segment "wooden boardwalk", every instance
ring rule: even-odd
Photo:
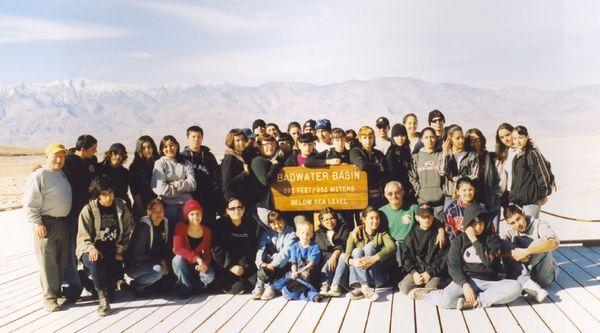
[[[508,305],[467,311],[444,310],[420,301],[414,301],[390,289],[382,290],[380,300],[371,304],[367,300],[351,301],[347,298],[335,298],[323,303],[310,303],[299,301],[287,301],[280,297],[267,301],[252,301],[249,295],[200,295],[183,301],[173,297],[150,299],[136,299],[126,291],[112,304],[113,314],[103,318],[96,314],[97,303],[88,296],[82,301],[59,312],[49,313],[42,308],[40,300],[41,295],[35,258],[30,252],[0,257],[0,332],[168,332],[338,332],[533,332],[600,332],[600,247],[559,247],[555,254],[561,270],[558,280],[548,288],[550,295],[546,301],[540,304],[521,298]]]

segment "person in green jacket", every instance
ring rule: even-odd
[[[349,286],[353,288],[350,294],[351,299],[367,298],[371,301],[377,300],[379,296],[375,291],[373,287],[380,287],[388,280],[388,270],[385,265],[393,261],[394,256],[396,249],[396,245],[394,240],[387,231],[380,227],[380,212],[371,206],[367,206],[360,214],[362,223],[358,231],[349,238],[346,245],[345,257],[346,263],[350,268]]]

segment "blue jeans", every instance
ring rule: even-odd
[[[146,263],[140,263],[127,268],[126,273],[133,280],[132,285],[136,288],[142,289],[152,285],[160,280],[164,276],[165,272],[160,264]]]
[[[350,287],[358,287],[363,284],[367,284],[372,287],[380,287],[387,281],[388,275],[383,267],[382,262],[378,262],[366,269],[361,269],[350,265],[350,273],[349,277]],[[356,247],[352,252],[352,259],[358,259],[367,256],[374,256],[378,251],[370,242],[361,249]]]
[[[169,237],[172,240],[175,230],[175,225],[183,219],[183,205],[179,204],[166,204],[165,202],[164,209],[164,216],[168,219]]]
[[[176,285],[180,290],[187,293],[191,292],[195,288],[206,288],[215,278],[214,270],[210,267],[205,273],[199,272],[195,270],[194,264],[190,264],[187,260],[177,254],[172,260],[172,264],[174,273],[177,278]]]
[[[477,296],[478,307],[489,307],[496,304],[507,304],[521,296],[521,285],[518,281],[507,279],[496,281],[489,281],[477,279],[469,279],[469,283]],[[464,297],[463,288],[454,282],[452,282],[442,290],[436,290],[427,294],[424,300],[428,302],[447,309],[455,308],[457,301],[460,297]]]
[[[328,268],[327,263],[331,256],[330,252],[323,255],[323,264],[321,272],[321,282],[330,285],[338,284],[346,288],[348,279],[348,267],[345,262],[345,254],[343,253],[339,256],[335,270],[331,272]]]
[[[122,262],[115,259],[114,255],[106,254],[102,254],[102,256],[95,261],[89,261],[89,253],[84,253],[81,258],[83,265],[88,268],[96,291],[113,291],[122,273]]]
[[[545,287],[554,282],[559,272],[558,266],[552,255],[552,252],[545,252],[532,255],[530,261],[526,263],[518,262],[509,257],[503,258],[503,260],[506,270],[507,278],[512,279],[517,279],[522,285],[531,279],[542,287]],[[521,240],[530,240],[530,243],[527,247],[534,245],[541,241],[522,237]],[[509,244],[513,248],[517,247],[513,242]],[[519,244],[523,246],[528,244]]]
[[[276,281],[272,286],[273,290],[278,293],[282,293],[284,298],[289,300],[293,300],[314,301],[316,296],[319,294],[315,287],[310,283],[300,277],[295,279],[291,279],[291,272],[288,272],[284,277]]]

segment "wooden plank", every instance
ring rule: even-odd
[[[547,298],[543,303],[537,303],[534,301],[530,302],[531,306],[538,315],[549,328],[553,332],[579,332],[579,331],[567,315],[562,312],[551,299]]]
[[[569,318],[580,330],[587,332],[600,332],[600,324],[597,320],[569,295],[569,293],[564,290],[556,283],[553,283],[545,289],[549,292],[550,298]]]
[[[239,310],[235,317],[236,318],[231,318],[228,322],[219,329],[219,332],[228,333],[240,332],[245,325],[254,317],[267,302],[268,301],[254,300],[250,300]]]
[[[191,332],[193,331],[208,319],[215,313],[219,311],[222,307],[234,297],[233,295],[225,294],[220,294],[214,296],[212,300],[201,308],[188,317],[182,322],[171,330],[175,332]]]
[[[4,285],[9,283],[20,279],[27,278],[35,274],[38,274],[38,269],[36,268],[31,267],[27,267],[16,271],[12,272],[0,277],[0,285]]]
[[[18,310],[6,315],[0,319],[0,327],[7,325],[12,322],[18,320],[27,316],[43,308],[41,302],[36,302],[29,305],[21,308]]]
[[[416,322],[417,332],[441,332],[440,324],[436,306],[430,303],[420,300],[415,300],[415,318]]]
[[[519,298],[508,304],[508,308],[519,324],[520,327],[526,332],[550,332],[549,328],[546,325],[543,321],[533,309],[530,305],[523,297],[519,297]],[[496,320],[492,322],[496,327]]]
[[[339,298],[334,298],[330,299],[328,305],[315,330],[315,332],[322,333],[334,332],[338,332],[343,322],[349,306],[350,302],[350,298],[346,297]]]
[[[370,301],[366,299],[362,299],[360,300],[355,300],[351,301],[346,312],[341,328],[341,332],[364,332],[365,326],[369,313],[371,305]]]
[[[24,277],[13,281],[1,286],[3,287],[0,290],[0,297],[4,296],[11,293],[22,291],[23,288],[29,288],[29,285],[36,285],[41,290],[39,276],[40,275],[35,274],[31,275],[25,276]]]
[[[600,246],[595,246],[591,247],[587,247],[591,250],[597,254],[600,255]]]
[[[98,300],[89,304],[88,308],[94,309],[86,315],[82,317],[77,320],[70,323],[59,329],[58,332],[70,333],[75,332],[81,330],[90,325],[103,318],[98,315],[95,311],[98,305]],[[129,306],[129,303],[135,298],[129,293],[123,293],[120,299],[110,304],[112,309],[113,313],[117,313],[123,308]]]
[[[416,332],[415,319],[414,305],[414,301],[406,295],[403,295],[400,291],[396,291],[393,296],[392,305],[391,328],[391,332]]]
[[[523,330],[512,314],[507,306],[503,305],[504,306],[495,306],[485,309],[486,312],[496,332],[502,333],[523,332]]]
[[[267,332],[271,333],[288,332],[293,326],[303,310],[306,306],[308,302],[297,300],[289,301],[275,319],[269,326],[266,331]]]
[[[23,308],[36,303],[41,307],[42,305],[42,301],[41,292],[38,290],[29,290],[25,289],[26,291],[9,299],[3,300],[0,304],[0,318],[4,317]]]
[[[63,311],[48,313],[44,316],[21,327],[18,331],[29,332],[36,332],[45,331],[50,332],[67,325],[70,323],[95,311],[97,307],[97,301],[92,301],[90,297],[75,304],[68,305]]]
[[[570,275],[584,286],[596,286],[600,285],[600,279],[595,275],[591,273],[581,266],[585,266],[584,260],[588,261],[576,252],[571,250],[566,252],[560,251],[555,251],[556,254],[555,257],[559,266],[570,274]],[[593,265],[588,265],[591,270],[597,269],[600,270],[600,267],[595,266]]]
[[[583,269],[595,278],[595,279],[600,281],[600,258],[598,258],[599,261],[595,262],[587,256],[587,251],[591,251],[589,249],[582,247],[578,247],[576,248],[560,248],[561,252],[577,265]]]
[[[365,332],[372,332],[376,333],[385,332],[389,332],[391,327],[392,304],[393,298],[393,288],[386,288],[386,289],[379,291],[380,296],[378,301],[372,303],[368,318]]]
[[[466,323],[469,331],[481,333],[486,332],[494,332],[494,329],[483,307],[474,309],[462,311]]]
[[[146,331],[150,332],[158,332],[162,333],[168,331],[190,317],[194,313],[210,302],[215,296],[205,294],[201,294],[196,296],[188,302],[180,306],[177,310],[166,317],[161,321],[151,328]],[[137,328],[133,327],[129,330],[137,331]]]
[[[36,261],[34,256],[30,256],[26,257],[20,258],[7,264],[2,264],[3,269],[0,273],[0,277],[18,270],[30,267],[39,268],[37,261]]]
[[[592,295],[591,293],[575,281],[572,277],[562,271],[558,276],[555,282],[564,289],[560,293],[565,293],[571,296],[571,298],[581,305],[582,308],[584,309],[598,320],[600,320],[600,300]],[[598,288],[595,288],[596,291],[600,291]]]
[[[594,263],[600,263],[600,254],[594,251],[588,247],[583,247],[577,246],[579,247],[572,247],[573,250],[579,253],[583,256],[589,260]]]
[[[438,314],[440,319],[441,327],[443,332],[461,333],[467,333],[468,331],[462,312],[454,309],[446,309],[438,307]]]
[[[182,306],[192,301],[197,302],[208,299],[209,295],[205,294],[201,294],[203,295],[198,295],[191,299],[181,299],[175,298],[152,313],[152,315],[147,317],[143,320],[138,322],[127,329],[126,332],[144,332],[148,331],[152,328],[168,318],[173,314],[177,312]]]
[[[290,332],[297,333],[312,332],[317,326],[328,305],[328,300],[321,302],[317,303],[313,302],[309,302],[304,309],[294,324]]]
[[[282,297],[278,297],[268,301],[255,315],[247,324],[242,330],[242,332],[263,332],[273,321],[285,306],[288,301]]]
[[[235,296],[230,300],[221,308],[200,326],[194,331],[199,332],[215,332],[222,326],[230,320],[236,320],[236,316],[240,309],[249,301],[251,301],[251,295],[247,294],[248,295],[239,295]]]
[[[43,309],[39,309],[23,317],[18,319],[6,325],[1,326],[3,331],[7,332],[11,332],[16,330],[45,316],[49,313]]]

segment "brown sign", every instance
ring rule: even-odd
[[[324,168],[284,167],[277,175],[271,189],[276,209],[284,211],[316,211],[327,207],[331,207],[337,210],[362,209],[368,205],[368,189],[366,172],[358,170],[354,165],[341,165]]]

